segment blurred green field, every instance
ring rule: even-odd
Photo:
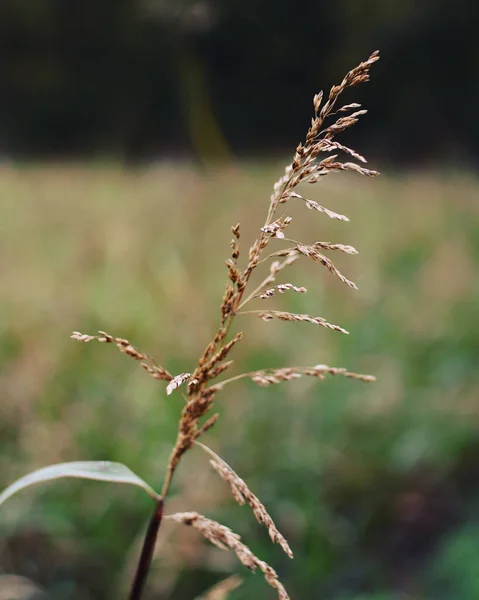
[[[343,285],[322,267],[305,259],[286,273],[284,280],[309,288],[306,295],[268,300],[272,307],[323,316],[351,331],[349,336],[299,323],[263,322],[246,315],[236,319],[247,337],[235,354],[237,372],[257,368],[324,363],[378,376],[374,386],[337,378],[322,382],[301,380],[262,390],[251,382],[234,384],[216,398],[222,418],[207,438],[264,502],[295,552],[294,562],[285,557],[246,507],[238,507],[199,450],[188,453],[176,477],[166,511],[197,510],[233,528],[259,556],[274,566],[293,599],[371,600],[479,598],[479,432],[479,182],[469,175],[429,173],[368,179],[346,176],[330,177],[308,190],[308,196],[351,218],[349,223],[334,222],[301,206],[292,208],[291,236],[311,243],[317,240],[353,244],[361,254],[335,257],[339,268],[360,285],[358,293]],[[244,256],[266,212],[271,187],[283,168],[277,164],[245,164],[205,173],[185,165],[165,165],[129,172],[110,165],[0,168],[0,487],[32,469],[58,461],[103,459],[124,462],[158,488],[175,435],[181,402],[111,346],[75,343],[68,338],[74,329],[93,334],[99,329],[127,338],[174,373],[189,371],[215,328],[226,275],[224,260],[229,256],[230,226],[241,221]],[[42,585],[53,599],[90,600],[125,597],[149,513],[149,502],[140,491],[107,484],[68,480],[24,491],[0,509],[0,573],[23,575]],[[260,575],[249,574],[232,556],[206,544],[188,528],[164,526],[145,599],[189,600],[232,572],[245,578],[241,587],[230,595],[233,600],[276,597]]]

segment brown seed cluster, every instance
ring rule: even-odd
[[[120,351],[133,359],[141,362],[141,365],[153,378],[166,381],[170,381],[174,378],[168,371],[161,366],[157,364],[155,360],[150,356],[140,352],[126,339],[114,337],[101,330],[98,336],[94,335],[83,334],[76,331],[71,336],[72,339],[85,343],[96,340],[102,343],[110,343],[115,344]]]
[[[294,285],[290,283],[284,284],[279,284],[272,287],[254,296],[262,299],[266,299],[274,296],[277,292],[282,294],[289,290],[292,290],[298,293],[302,294],[307,292],[307,289],[304,287],[299,287]]]
[[[337,151],[345,153],[363,163],[367,162],[364,158],[353,150],[337,142],[334,137],[357,123],[360,116],[364,115],[367,111],[361,110],[346,114],[361,106],[356,103],[344,105],[337,112],[342,114],[335,122],[326,127],[325,122],[328,117],[333,116],[333,110],[340,96],[347,88],[352,87],[369,80],[369,71],[371,67],[379,58],[379,52],[374,52],[367,61],[361,63],[346,75],[340,85],[332,87],[327,100],[321,108],[323,96],[322,92],[314,96],[313,103],[315,115],[306,136],[305,142],[298,145],[294,158],[292,163],[286,167],[284,175],[275,185],[270,204],[269,216],[273,215],[279,202],[284,203],[290,198],[295,187],[301,183],[315,183],[322,177],[336,171],[354,171],[367,176],[375,176],[378,172],[367,169],[357,163],[337,161],[338,155],[334,154],[321,160],[319,158],[321,154]],[[325,212],[324,208],[317,205],[320,211]],[[309,208],[316,208],[313,204]]]
[[[290,367],[278,369],[261,370],[248,374],[252,381],[263,387],[299,378],[303,376],[309,376],[324,380],[327,374],[332,376],[341,375],[345,377],[369,383],[376,381],[374,376],[355,373],[351,372],[344,368],[330,367],[326,365],[317,365],[312,367]]]
[[[334,275],[353,289],[357,289],[356,284],[345,277],[335,266],[331,260],[322,254],[319,250],[337,250],[347,254],[358,254],[358,251],[352,246],[340,244],[335,244],[327,242],[316,242],[312,245],[297,243],[295,247],[278,251],[274,253],[274,257],[284,257],[305,256],[323,265]],[[262,297],[259,293],[256,295]]]
[[[283,194],[279,199],[278,203],[285,203],[289,200],[293,200],[298,199],[304,201],[307,208],[311,210],[315,210],[322,213],[326,214],[329,218],[347,222],[350,220],[347,216],[335,212],[320,205],[316,201],[309,199],[305,198],[301,195],[293,191]]]
[[[297,244],[296,251],[305,256],[312,259],[313,261],[318,262],[324,266],[334,275],[341,281],[346,284],[350,287],[357,290],[358,289],[355,283],[351,281],[347,278],[338,270],[330,259],[318,251],[317,246],[310,246],[301,244]]]
[[[278,219],[272,223],[268,225],[263,226],[261,229],[262,232],[271,235],[271,237],[275,237],[279,239],[284,239],[285,237],[284,231],[287,227],[292,221],[292,217],[286,217],[283,219]]]
[[[251,508],[258,522],[265,525],[271,538],[274,543],[278,543],[289,557],[293,559],[293,554],[286,540],[278,530],[271,517],[264,506],[260,501],[251,491],[246,484],[228,464],[209,448],[201,443],[196,443],[200,446],[212,457],[210,464],[223,480],[229,484],[232,494],[236,501],[241,505],[247,503]]]
[[[350,333],[340,326],[330,323],[322,317],[315,317],[305,314],[299,314],[273,310],[275,311],[264,312],[258,311],[257,316],[265,321],[270,321],[276,318],[283,321],[307,322],[346,334]]]
[[[315,248],[319,248],[327,250],[337,250],[347,254],[358,254],[358,251],[353,246],[340,244],[335,244],[328,242],[316,242],[314,245]]]
[[[241,542],[240,536],[227,527],[224,526],[195,512],[186,512],[182,513],[176,513],[166,518],[196,528],[205,538],[218,547],[223,550],[231,549],[234,552],[242,564],[254,572],[258,568],[262,571],[268,584],[277,591],[279,600],[291,600],[284,587],[279,580],[276,571],[269,565],[255,556],[247,546]]]

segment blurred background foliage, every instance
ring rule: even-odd
[[[337,223],[296,207],[293,227],[306,239],[321,238],[355,244],[362,251],[358,257],[337,257],[341,268],[361,285],[357,294],[307,260],[287,277],[310,290],[303,298],[280,297],[279,306],[325,316],[350,330],[349,337],[303,324],[262,323],[244,315],[241,327],[247,336],[236,355],[238,372],[262,367],[324,363],[377,374],[378,382],[371,386],[348,380],[299,381],[266,389],[240,382],[219,395],[220,423],[209,435],[209,443],[231,463],[268,507],[295,551],[294,563],[285,558],[247,509],[236,506],[201,452],[190,452],[178,474],[167,511],[198,510],[235,528],[260,556],[274,564],[294,598],[368,599],[387,598],[472,598],[479,591],[477,525],[479,435],[477,430],[479,290],[476,271],[479,266],[477,180],[463,176],[402,175],[368,181],[342,176],[325,180],[310,194],[349,216],[351,223]],[[68,339],[71,329],[94,333],[98,328],[128,338],[175,372],[188,371],[216,325],[230,239],[229,224],[243,222],[243,248],[247,248],[262,217],[271,184],[282,166],[240,164],[233,170],[220,169],[206,175],[181,165],[131,172],[112,167],[5,167],[1,173],[1,236],[2,244],[0,477],[2,486],[33,468],[61,460],[104,459],[122,461],[157,486],[174,438],[181,400],[164,394],[164,385],[149,378],[138,366],[109,346],[77,344]],[[66,481],[25,491],[0,510],[2,570],[30,578],[48,590],[51,598],[123,598],[138,550],[150,502],[139,491],[93,482]],[[205,545],[196,535],[177,527],[163,529],[147,598],[191,598],[235,570],[246,578],[232,598],[273,598],[261,577],[245,575],[233,558]]]
[[[479,126],[472,109],[478,99],[477,8],[464,0],[323,2],[120,0],[113,1],[3,0],[0,4],[0,365],[0,487],[35,468],[59,461],[104,459],[124,462],[157,488],[174,439],[181,402],[111,346],[77,344],[68,338],[73,329],[93,334],[98,328],[127,339],[176,373],[190,370],[217,325],[232,225],[241,221],[243,257],[263,220],[272,186],[309,123],[312,94],[329,86],[377,47],[383,55],[370,84],[349,94],[347,101],[362,101],[371,113],[345,138],[387,174],[373,181],[348,176],[330,177],[308,192],[308,196],[350,217],[351,223],[339,223],[295,207],[292,237],[354,244],[360,256],[338,256],[338,267],[360,285],[359,293],[345,287],[319,266],[304,260],[286,277],[310,290],[304,297],[280,296],[276,307],[324,316],[352,332],[347,336],[299,323],[264,323],[245,316],[240,325],[247,339],[235,352],[236,370],[324,363],[378,376],[373,386],[337,378],[322,382],[302,380],[266,389],[239,382],[217,397],[221,418],[207,439],[266,505],[296,554],[293,562],[283,555],[246,508],[238,507],[201,452],[191,451],[178,472],[167,511],[197,510],[234,528],[259,556],[274,566],[293,598],[340,600],[468,600],[479,597],[478,542],[479,460],[479,334],[479,184],[472,170],[478,155]],[[89,600],[126,597],[150,509],[149,499],[135,489],[71,480],[24,491],[0,509],[0,598],[38,598]],[[231,599],[275,598],[261,576],[245,573],[234,557],[211,547],[186,527],[163,527],[145,600],[189,600],[234,572],[244,578]]]

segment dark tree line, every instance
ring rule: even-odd
[[[470,0],[335,0],[82,0],[0,0],[0,152],[13,157],[114,155],[131,159],[155,156],[202,155],[220,158],[234,155],[288,150],[300,139],[311,114],[311,98],[320,86],[329,86],[372,50],[379,48],[383,56],[374,73],[372,83],[357,92],[370,111],[367,127],[360,132],[361,149],[397,161],[422,164],[437,161],[470,162],[479,155],[479,121],[473,113],[479,102],[479,45],[477,39],[479,8]]]

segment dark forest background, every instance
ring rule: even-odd
[[[395,166],[444,162],[470,167],[479,156],[479,120],[474,113],[479,101],[478,3],[474,0],[336,0],[82,0],[0,0],[0,151],[5,158],[72,157],[111,156],[129,160],[198,156],[218,158],[287,151],[303,136],[312,95],[322,86],[329,86],[377,47],[383,55],[370,84],[357,92],[369,109],[367,140],[361,133],[361,150],[394,162]]]

